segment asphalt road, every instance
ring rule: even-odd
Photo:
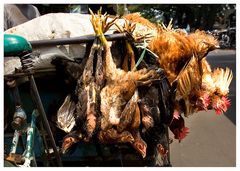
[[[234,76],[230,86],[230,97],[232,105],[227,112],[223,115],[217,116],[214,111],[203,112],[199,112],[185,119],[185,125],[190,128],[190,132],[188,136],[180,143],[176,140],[174,140],[170,147],[170,154],[171,160],[173,167],[236,167],[236,50],[216,50],[208,54],[207,59],[213,68],[216,67],[228,67],[233,70]]]

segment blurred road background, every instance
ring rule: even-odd
[[[193,115],[185,119],[185,123],[186,127],[190,128],[190,132],[186,138],[179,144],[178,141],[174,140],[170,147],[171,160],[173,167],[236,167],[236,50],[216,50],[208,54],[207,59],[212,67],[222,67],[224,68],[229,67],[233,72],[233,78],[232,82],[230,86],[230,92],[231,106],[227,112],[223,115],[217,116],[214,111],[204,112],[200,112]]]

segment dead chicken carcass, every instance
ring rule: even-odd
[[[143,138],[146,142],[148,146],[147,159],[148,160],[150,165],[153,166],[166,166],[170,165],[170,162],[168,157],[169,153],[169,143],[168,136],[167,125],[163,123],[163,117],[164,113],[163,108],[159,109],[159,106],[161,106],[160,101],[163,99],[159,99],[160,93],[161,93],[158,86],[154,85],[155,86],[152,86],[147,90],[142,89],[139,104],[141,110],[142,118],[142,126],[143,124],[142,132],[142,136]]]
[[[112,125],[116,125],[119,123],[119,119],[121,112],[123,108],[133,95],[137,87],[141,85],[150,84],[152,80],[157,79],[158,75],[158,72],[154,70],[143,69],[138,71],[131,72],[131,71],[127,72],[119,68],[117,68],[113,60],[110,49],[110,46],[104,36],[102,31],[102,27],[105,23],[106,20],[104,15],[99,14],[97,15],[93,15],[91,20],[93,24],[94,28],[99,36],[99,37],[102,42],[104,47],[105,65],[106,86],[102,90],[100,95],[101,97],[101,111],[103,116],[102,121],[103,122],[107,121],[107,124],[101,124],[101,129],[104,130]]]
[[[104,81],[102,59],[101,54],[102,49],[100,47],[97,43],[98,39],[95,39],[92,46],[91,50],[84,69],[82,77],[79,78],[78,83],[77,94],[78,98],[77,109],[76,113],[77,117],[76,119],[81,121],[82,125],[81,128],[85,134],[86,134],[84,139],[85,141],[89,141],[95,132],[96,127],[97,127],[99,111],[99,103],[100,105],[99,97],[99,93]],[[97,51],[97,60],[96,69],[92,68],[95,66],[94,63],[95,54]]]
[[[56,122],[58,127],[67,133],[69,133],[75,125],[75,114],[77,98],[75,94],[74,90],[77,84],[77,79],[82,75],[86,61],[84,58],[80,63],[76,61],[72,61],[65,59],[59,58],[55,58],[52,62],[53,65],[55,65],[57,75],[64,79],[64,80],[69,91],[69,93],[65,99],[62,105],[59,109],[57,113],[57,120]]]
[[[159,77],[158,71],[154,70],[142,69],[138,71],[129,71],[127,72],[117,67],[113,60],[109,45],[104,36],[101,30],[104,21],[106,21],[101,14],[96,15],[92,14],[92,21],[94,28],[98,33],[101,40],[103,44],[105,52],[105,63],[106,86],[102,90],[100,95],[101,97],[101,111],[102,115],[101,124],[101,128],[99,136],[103,135],[109,137],[111,135],[104,134],[110,129],[112,130],[114,125],[116,125],[117,129],[120,134],[126,130],[130,130],[129,131],[134,138],[133,147],[137,149],[141,153],[143,157],[145,157],[146,149],[146,143],[142,141],[138,130],[140,123],[140,112],[136,100],[138,96],[136,90],[138,86],[151,84],[151,82]],[[133,105],[133,111],[129,110],[131,108],[127,107]],[[125,116],[127,120],[122,121]],[[132,132],[129,128],[133,128]],[[125,105],[128,103],[129,101],[129,105]],[[131,101],[130,99],[134,99]]]

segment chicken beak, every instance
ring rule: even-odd
[[[143,153],[142,156],[144,159],[146,157],[146,153]]]
[[[146,156],[146,154],[142,154],[143,160]]]
[[[60,151],[60,154],[65,154],[69,151],[67,149],[63,149],[63,147]]]

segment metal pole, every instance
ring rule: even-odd
[[[39,46],[56,45],[76,44],[86,43],[91,42],[93,42],[96,37],[95,35],[86,35],[88,36],[84,36],[69,38],[64,38],[54,39],[44,40],[30,41],[30,44],[34,47]],[[106,39],[109,41],[120,39],[127,38],[127,34],[125,33],[117,33],[115,34],[111,34],[105,35]]]
[[[57,162],[60,167],[62,167],[62,165],[61,158],[57,149],[53,135],[47,118],[46,115],[45,111],[42,104],[39,93],[38,92],[37,88],[33,75],[30,75],[29,78],[30,82],[33,95],[33,97],[35,100],[36,106],[38,110],[40,115],[42,116],[43,122],[49,137],[50,137],[50,141],[52,145],[53,149]]]

